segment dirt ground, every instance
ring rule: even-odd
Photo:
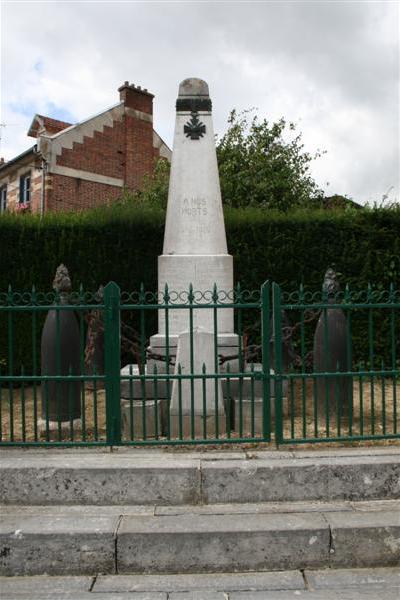
[[[348,416],[338,417],[337,412],[333,411],[327,420],[326,412],[317,405],[317,416],[313,396],[313,382],[297,380],[288,389],[288,397],[284,402],[283,433],[286,440],[295,441],[302,438],[322,438],[400,434],[400,383],[389,380],[377,382],[365,381],[361,388],[358,381],[353,382],[353,411],[351,425]],[[84,422],[64,423],[61,429],[56,423],[55,430],[46,431],[45,423],[40,423],[42,395],[40,386],[1,389],[1,438],[2,442],[13,441],[72,441],[85,442],[106,441],[105,391],[101,390],[85,389],[82,395],[82,407],[84,404]],[[400,439],[390,439],[348,442],[343,443],[355,445],[388,444],[400,444]],[[230,439],[238,438],[238,432],[233,430],[230,434]],[[258,447],[268,447],[268,443],[259,441]],[[243,431],[243,437],[250,437],[250,431]],[[260,430],[256,430],[256,437],[261,437]],[[199,443],[199,447],[203,450],[207,447]],[[191,444],[188,448],[193,450],[197,448]],[[248,447],[258,446],[250,442]],[[274,429],[274,421],[272,417],[272,432]],[[160,436],[159,443],[166,439]],[[217,446],[209,445],[207,450]],[[229,437],[225,443],[229,445]]]

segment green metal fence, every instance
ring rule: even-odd
[[[300,289],[292,293],[283,292],[277,284],[267,282],[257,291],[242,290],[239,285],[230,292],[214,289],[206,293],[191,289],[180,293],[166,289],[161,293],[123,292],[111,281],[100,296],[80,290],[63,299],[58,293],[16,292],[10,288],[0,295],[0,445],[150,445],[252,443],[273,441],[277,444],[395,438],[399,436],[398,398],[400,393],[399,373],[400,292],[392,287],[388,290],[345,291],[334,296]],[[49,310],[53,318],[55,366],[47,373],[41,359],[41,335]],[[78,333],[76,366],[65,366],[65,316],[68,312],[75,315]],[[178,315],[184,315],[186,333],[180,336],[174,327]],[[333,367],[331,358],[338,346],[342,352]],[[317,328],[320,333],[320,343],[314,348]],[[332,338],[342,335],[342,346]]]

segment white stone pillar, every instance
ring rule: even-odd
[[[233,257],[228,254],[217,163],[211,108],[208,85],[200,79],[191,78],[183,81],[179,86],[170,180],[163,251],[158,260],[158,289],[162,295],[167,283],[169,291],[186,296],[191,283],[194,291],[206,294],[209,302],[215,283],[218,290],[233,291]],[[233,309],[218,309],[217,323],[219,350],[231,355],[238,343],[237,337],[234,333]],[[178,335],[189,328],[189,310],[170,310],[168,319],[170,347],[176,347]],[[202,328],[207,331],[214,331],[214,317],[212,309],[193,310],[193,326]],[[165,346],[166,323],[164,310],[159,310],[159,333],[151,338],[151,347],[155,350]]]

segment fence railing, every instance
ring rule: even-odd
[[[283,292],[277,284],[267,282],[257,291],[242,290],[239,285],[229,293],[215,288],[209,292],[164,290],[156,294],[141,289],[133,293],[122,292],[112,281],[101,292],[49,293],[8,291],[0,294],[0,445],[140,445],[253,443],[274,441],[278,444],[396,438],[399,434],[398,400],[400,392],[400,292],[392,287],[388,290],[346,291],[334,294],[312,293],[301,288],[292,293]]]

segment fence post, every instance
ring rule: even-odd
[[[105,380],[106,402],[106,429],[107,443],[110,445],[118,444],[121,440],[121,417],[120,394],[120,287],[114,282],[109,282],[104,289],[104,296],[105,314],[104,318],[105,336]]]
[[[261,291],[261,325],[262,329],[261,333],[262,337],[262,358],[263,380],[263,438],[269,441],[271,433],[271,406],[270,401],[271,395],[270,380],[271,382],[270,367],[270,341],[271,337],[270,326],[270,282],[267,281],[262,284]]]
[[[276,446],[283,442],[283,421],[282,398],[282,325],[281,302],[281,291],[279,286],[274,281],[273,286],[273,328],[274,350],[274,384],[275,406],[275,438]]]

